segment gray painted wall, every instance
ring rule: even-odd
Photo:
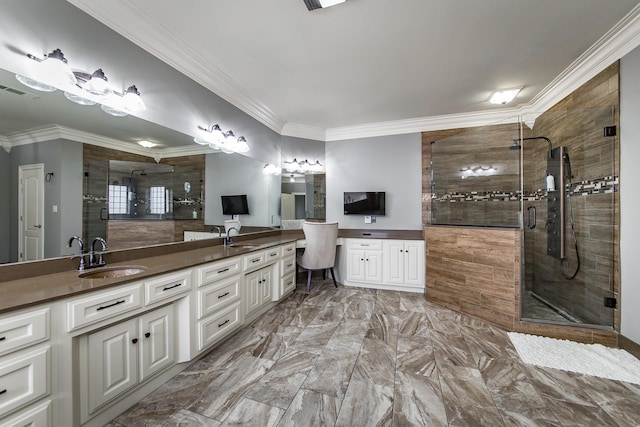
[[[236,154],[231,155],[219,154],[210,154],[205,156],[205,224],[222,224],[224,220],[232,219],[229,215],[222,215],[221,195],[228,195],[247,194],[250,215],[241,215],[240,220],[243,226],[275,226],[280,224],[278,210],[273,210],[279,207],[280,193],[279,177],[264,174],[262,170],[264,165],[255,160]]]
[[[23,165],[44,163],[44,174],[53,173],[51,180],[44,185],[45,206],[44,213],[45,240],[44,245],[44,258],[56,257],[70,252],[66,247],[66,241],[74,234],[81,235],[82,229],[82,144],[63,140],[54,140],[45,142],[14,147],[9,156],[10,167],[9,188],[9,201],[10,209],[9,224],[10,260],[13,262],[17,261],[18,235],[18,166]],[[58,213],[53,212],[53,205],[58,206]]]
[[[620,207],[621,213],[620,236],[621,268],[621,293],[620,297],[621,317],[621,333],[628,338],[640,344],[640,282],[640,264],[637,259],[640,252],[640,222],[638,221],[640,209],[640,199],[638,195],[637,186],[640,181],[640,169],[638,165],[640,158],[640,98],[640,48],[636,48],[621,60],[620,83],[621,87],[620,120]]]
[[[10,193],[10,155],[4,149],[0,149],[0,195],[2,195],[2,203],[0,203],[0,264],[9,262],[10,258],[10,204],[7,199]]]
[[[397,229],[418,230],[422,229],[421,210],[422,179],[421,160],[421,133],[398,135],[330,142],[326,142],[327,202],[327,221],[338,221],[341,228]],[[386,191],[386,216],[378,216],[376,224],[365,224],[363,216],[343,215],[343,195],[344,191]]]

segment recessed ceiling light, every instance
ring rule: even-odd
[[[152,148],[156,146],[157,144],[146,140],[142,140],[137,142],[140,145],[145,148]]]
[[[518,89],[514,89],[495,92],[490,99],[489,102],[493,104],[500,104],[504,105],[512,101],[515,97],[521,90],[519,87]]]

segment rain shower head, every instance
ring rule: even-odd
[[[551,140],[549,138],[542,136],[538,136],[536,137],[530,137],[513,139],[513,144],[508,148],[511,150],[519,150],[522,148],[521,143],[521,141],[542,139],[548,142],[548,156],[549,158],[553,158],[552,146]]]
[[[146,176],[147,174],[145,170],[143,169],[139,170],[132,170],[131,173],[131,178],[133,177],[134,173],[139,172],[141,176]]]

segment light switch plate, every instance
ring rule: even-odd
[[[372,217],[370,216],[365,216],[364,218],[364,222],[367,224],[371,224],[372,222]]]
[[[58,206],[56,205],[52,205],[52,211],[53,213],[57,213],[58,211]]]

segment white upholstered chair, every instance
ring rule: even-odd
[[[308,271],[307,278],[307,293],[310,289],[311,274],[313,270],[324,270],[329,269],[335,286],[337,285],[333,268],[335,264],[336,248],[338,229],[338,222],[333,222],[329,223],[309,222],[305,221],[302,226],[306,242],[304,253],[297,258],[297,265]]]
[[[241,227],[241,224],[239,220],[225,220],[224,222],[225,232],[227,236],[231,237],[235,236],[240,233],[239,232]],[[236,230],[232,230],[233,227]]]

